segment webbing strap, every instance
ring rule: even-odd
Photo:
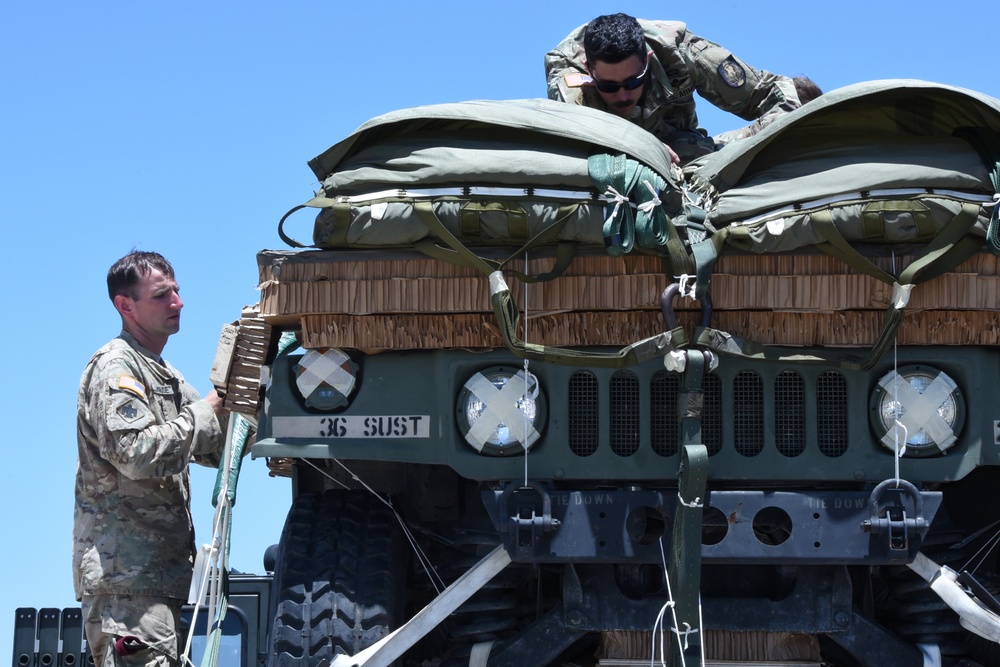
[[[988,225],[986,235],[986,246],[994,255],[1000,255],[1000,162],[996,162],[990,172],[990,177],[994,190],[994,200],[992,206],[992,213]]]
[[[655,358],[664,356],[687,345],[687,336],[681,327],[633,343],[613,352],[594,352],[556,346],[548,346],[525,343],[517,334],[519,313],[500,272],[490,275],[491,300],[505,344],[518,358],[564,365],[587,365],[606,368],[623,368],[633,366]]]
[[[848,354],[831,354],[823,356],[802,353],[799,349],[779,346],[766,346],[748,339],[735,336],[724,331],[709,327],[695,327],[692,345],[706,347],[726,355],[761,361],[776,361],[798,363],[813,363],[832,364],[848,370],[865,370],[866,359]]]
[[[227,435],[227,443],[222,461],[220,461],[215,488],[213,494],[213,503],[216,507],[216,524],[225,526],[224,535],[216,536],[222,541],[219,574],[221,578],[219,589],[218,604],[205,647],[201,667],[218,667],[223,625],[228,609],[228,593],[229,559],[232,527],[231,514],[236,501],[236,489],[244,453],[250,438],[252,427],[250,421],[238,413],[230,413]],[[194,631],[194,622],[190,631]]]
[[[993,254],[1000,255],[1000,196],[998,196],[993,205],[993,210],[987,230],[986,239],[986,245]],[[998,165],[998,172],[1000,172],[1000,165]],[[997,179],[1000,180],[1000,175]]]
[[[513,240],[527,241],[529,233],[527,214],[520,206],[513,202],[491,201],[479,201],[473,200],[465,203],[460,209],[459,224],[463,236],[473,238],[480,238],[482,234],[482,215],[488,213],[500,213],[507,217],[508,223],[508,236]]]
[[[588,159],[588,170],[592,181],[610,200],[606,207],[610,212],[602,228],[606,249],[609,255],[620,256],[630,253],[636,244],[645,249],[660,252],[666,247],[676,273],[688,273],[691,261],[680,233],[669,217],[678,210],[667,211],[669,194],[675,187],[653,170],[623,154],[592,154]]]
[[[988,171],[994,193],[993,211],[988,224],[986,235],[986,246],[993,254],[1000,255],[1000,132],[982,127],[962,127],[954,130],[953,135],[969,142],[979,155]]]
[[[284,214],[280,220],[278,226],[278,233],[280,238],[289,246],[295,248],[304,248],[308,246],[286,235],[283,229],[283,226],[286,220],[294,213],[306,207],[306,204],[302,204],[294,207]]]
[[[873,201],[864,206],[861,216],[862,236],[865,241],[874,242],[884,241],[886,237],[886,216],[899,213],[908,214],[917,228],[916,240],[926,240],[934,236],[936,229],[936,223],[930,209],[923,203],[917,200],[889,200],[887,201]]]
[[[335,220],[334,231],[330,236],[336,238],[340,244],[345,245],[350,222],[350,204],[339,204],[335,199],[321,196],[317,196],[303,204],[294,207],[284,214],[278,223],[278,235],[289,247],[298,248],[316,247],[310,244],[304,244],[286,235],[283,228],[285,221],[294,213],[304,208],[329,208],[334,210]]]
[[[681,460],[677,474],[678,486],[678,501],[675,507],[671,532],[670,557],[667,566],[667,588],[673,603],[672,622],[674,635],[671,639],[669,664],[673,666],[702,665],[702,647],[705,641],[702,635],[702,616],[700,608],[700,589],[702,565],[702,535],[708,476],[710,471],[708,451],[705,445],[698,443],[684,443],[681,452]],[[686,371],[702,373],[702,366]],[[700,355],[689,357],[689,363]]]
[[[692,244],[691,249],[694,262],[696,281],[694,299],[703,300],[708,290],[714,265],[718,257],[721,244],[724,240],[726,228],[698,243]]]
[[[440,258],[475,268],[489,277],[491,304],[495,313],[501,334],[507,347],[519,358],[566,365],[576,365],[583,363],[595,366],[620,368],[634,365],[668,353],[687,344],[683,330],[677,329],[642,340],[610,353],[591,352],[555,346],[547,346],[525,343],[517,334],[519,312],[497,262],[480,257],[463,244],[436,216],[430,202],[417,202],[413,205],[418,215],[438,237],[450,247],[454,254],[442,254],[436,243],[422,243],[416,246],[424,252],[433,253]],[[538,239],[553,236],[565,221],[566,216],[560,216],[560,220],[541,232],[516,254],[521,254],[538,243]]]
[[[828,209],[816,211],[811,216],[815,227],[828,242],[816,246],[826,253],[843,261],[853,268],[888,284],[916,284],[947,272],[969,257],[982,247],[983,242],[968,234],[978,219],[979,204],[964,202],[961,211],[953,217],[896,278],[872,263],[846,241],[833,221],[832,214]]]
[[[765,359],[805,363],[831,363],[849,370],[869,370],[890,346],[903,317],[910,288],[947,272],[970,257],[983,247],[983,241],[968,233],[977,221],[979,209],[977,204],[963,203],[962,210],[947,223],[938,234],[900,274],[898,279],[870,262],[845,240],[833,222],[831,214],[826,210],[813,213],[813,219],[817,228],[828,241],[821,249],[860,271],[894,287],[893,299],[886,311],[882,329],[865,358],[843,353],[832,353],[822,356],[803,354],[795,349],[776,346],[765,347],[757,343],[715,329],[700,327],[696,329],[694,339],[696,344],[704,345],[724,354],[754,359]]]
[[[429,256],[454,264],[477,270],[487,275],[499,269],[517,277],[520,281],[530,283],[547,281],[559,276],[568,268],[576,254],[577,242],[563,241],[557,244],[555,263],[550,271],[534,276],[506,268],[509,263],[521,257],[528,251],[540,245],[554,241],[578,208],[579,204],[570,204],[561,206],[553,223],[542,230],[509,256],[502,261],[485,258],[475,254],[448,230],[433,211],[432,202],[414,202],[414,209],[418,216],[437,238],[447,243],[447,247],[440,246],[434,239],[427,239],[414,243],[414,247]]]

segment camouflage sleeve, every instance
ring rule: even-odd
[[[206,401],[202,400],[196,390],[188,384],[183,384],[184,404],[189,405],[201,404],[209,408],[219,427],[219,437],[211,437],[199,438],[195,440],[191,461],[203,466],[217,468],[221,460],[225,442],[225,435],[227,431],[228,421],[227,416],[217,417]]]
[[[581,85],[590,79],[585,64],[585,57],[582,44],[584,25],[578,28],[552,50],[545,55],[544,62],[548,99],[576,104],[584,104]]]
[[[219,423],[211,406],[204,400],[182,401],[179,410],[173,407],[173,397],[157,396],[137,379],[141,375],[122,358],[109,362],[101,373],[95,374],[88,389],[90,409],[102,456],[124,475],[131,479],[164,477],[180,473],[186,468],[193,455],[220,450],[222,435]],[[165,409],[174,414],[164,415]]]
[[[793,82],[790,78],[755,69],[719,45],[688,32],[681,41],[680,48],[690,70],[697,92],[713,105],[749,121],[759,121],[759,129],[767,125],[777,117],[801,106]]]

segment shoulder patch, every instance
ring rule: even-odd
[[[742,87],[746,82],[746,73],[741,64],[737,62],[734,56],[730,55],[716,69],[724,82],[731,87],[736,88]]]
[[[119,416],[125,421],[130,423],[136,420],[144,410],[141,410],[134,400],[130,399],[118,407],[116,411]]]
[[[146,392],[143,384],[133,377],[124,374],[119,377],[118,384],[118,388],[127,390],[144,399],[146,398]]]
[[[564,81],[567,87],[572,88],[578,88],[592,84],[592,78],[588,75],[578,72],[569,72],[564,75]]]

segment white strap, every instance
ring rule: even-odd
[[[487,667],[488,659],[495,640],[484,642],[479,642],[472,647],[470,654],[469,667]]]

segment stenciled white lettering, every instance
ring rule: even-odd
[[[274,438],[310,438],[357,439],[430,438],[430,417],[426,415],[394,415],[372,416],[337,415],[335,416],[314,416],[288,417],[278,416],[271,419],[271,433]]]

